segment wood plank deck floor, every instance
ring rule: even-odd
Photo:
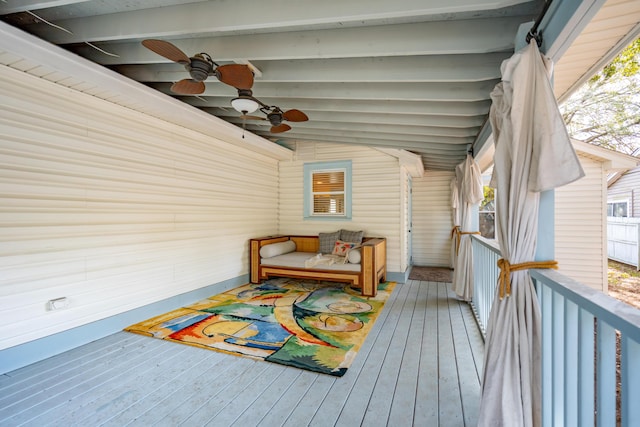
[[[469,306],[454,299],[449,284],[409,280],[406,284],[398,284],[352,365],[344,376],[340,378],[122,332],[107,337],[56,356],[0,376],[0,426],[126,426],[174,426],[183,424],[191,426],[412,426],[475,426],[479,408],[480,384],[484,345]]]

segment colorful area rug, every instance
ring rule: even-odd
[[[336,376],[343,376],[361,346],[394,287],[396,282],[380,283],[376,297],[362,297],[359,291],[346,284],[278,278],[258,284],[247,284],[188,306],[127,327],[126,331],[242,356],[246,356]]]

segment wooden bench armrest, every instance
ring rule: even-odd
[[[386,239],[382,238],[370,238],[362,242],[361,251],[362,290],[362,294],[368,296],[375,296],[377,292],[377,287],[380,280],[386,280]]]
[[[264,237],[251,239],[249,244],[250,248],[250,279],[251,283],[259,283],[260,251],[263,246],[274,243],[284,242],[289,240],[289,236],[268,236]]]

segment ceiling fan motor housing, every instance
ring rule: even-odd
[[[282,122],[282,113],[279,111],[275,111],[277,112],[272,112],[267,115],[267,117],[272,126],[277,126],[281,124]]]
[[[198,54],[191,58],[190,59],[190,63],[186,67],[190,75],[193,80],[198,82],[206,80],[213,70],[213,64],[206,59],[202,56]]]

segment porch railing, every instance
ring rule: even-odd
[[[640,425],[640,337],[640,310],[575,281],[553,270],[532,270],[531,274],[535,284],[541,309],[542,321],[542,374],[543,426],[567,425],[630,426]],[[483,320],[486,301],[493,301],[493,296],[482,294],[495,291],[498,270],[493,258],[497,259],[498,246],[474,237],[474,292],[473,305],[482,323],[487,326],[488,316]]]

